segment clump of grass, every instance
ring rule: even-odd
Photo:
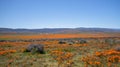
[[[10,44],[4,44],[0,46],[0,47],[4,47],[2,48],[7,47],[12,47],[12,45]]]
[[[71,52],[75,51],[75,48],[68,48],[70,49],[67,48],[62,50],[65,52]]]

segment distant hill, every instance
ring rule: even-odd
[[[104,28],[50,28],[36,29],[19,29],[5,28],[0,28],[0,33],[82,33],[87,32],[91,33],[98,32],[105,32],[109,33],[112,32],[116,33],[120,33],[120,29],[116,29]]]

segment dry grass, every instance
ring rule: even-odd
[[[42,35],[14,35],[0,36],[1,40],[3,38],[7,38],[12,40],[17,39],[22,39],[23,41],[9,42],[0,42],[0,67],[120,67],[120,52],[116,50],[114,50],[116,46],[120,46],[120,38],[106,38],[110,36],[111,35],[92,34],[88,35],[88,34],[51,34],[44,34],[44,37],[42,33]],[[33,44],[31,43],[39,44],[43,44],[45,49],[45,54],[34,53],[34,54],[29,52],[25,52],[26,47],[30,44]],[[74,39],[76,38],[80,38],[78,37],[82,37],[88,42],[86,43],[74,43],[71,45],[70,45],[67,43],[63,44],[59,44],[59,41],[62,40],[66,41],[70,41],[79,42],[77,41],[81,39]],[[46,38],[48,39],[36,41],[32,42],[25,41],[23,40],[30,39],[38,39],[41,38]],[[58,38],[68,38],[66,39],[56,39]],[[100,37],[107,37],[105,38],[98,38]],[[56,38],[54,39],[49,39],[50,38]],[[93,37],[94,38],[89,38],[89,37]],[[72,37],[73,39],[71,39]]]

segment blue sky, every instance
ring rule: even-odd
[[[28,29],[37,28],[68,28],[85,27],[91,27],[108,28],[119,28],[120,30],[120,0],[0,0],[0,27],[13,28],[30,28]]]

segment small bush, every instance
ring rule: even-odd
[[[59,44],[66,44],[66,42],[64,41],[59,41]]]
[[[82,39],[82,40],[79,41],[80,44],[84,44],[88,42],[87,41]]]
[[[29,45],[26,49],[26,53],[27,52],[37,53],[35,52],[43,54],[45,53],[44,50],[44,46],[43,45],[35,44],[31,44],[33,45]]]
[[[113,48],[117,51],[120,51],[120,46]]]

